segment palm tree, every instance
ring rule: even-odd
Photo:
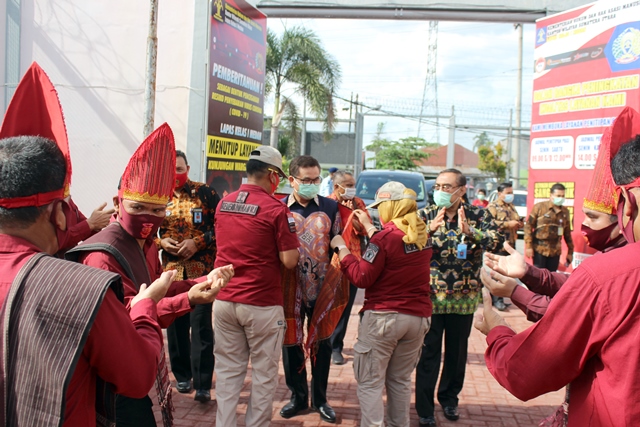
[[[273,117],[271,127],[270,145],[276,148],[278,144],[278,129],[283,115],[286,110],[288,116],[298,111],[290,97],[284,97],[281,92],[286,83],[296,85],[296,92],[304,98],[308,104],[311,111],[324,122],[325,139],[328,140],[334,127],[335,109],[333,97],[340,80],[340,67],[334,58],[324,50],[318,37],[313,31],[299,27],[287,29],[279,36],[269,30],[267,36],[267,56],[265,89],[268,94],[273,90],[275,99]]]

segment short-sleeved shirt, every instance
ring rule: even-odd
[[[432,308],[430,297],[430,269],[429,265],[432,253],[431,246],[426,247],[421,250],[414,244],[406,244],[403,240],[405,234],[392,222],[385,225],[383,230],[374,234],[360,261],[352,254],[346,256],[341,263],[341,268],[354,285],[365,290],[365,300],[362,310],[392,311],[415,316],[426,317],[431,316]]]
[[[299,244],[294,222],[291,213],[285,204],[271,196],[261,187],[251,184],[243,184],[238,191],[232,193],[222,199],[217,208],[215,230],[218,250],[215,264],[216,268],[233,263],[235,274],[228,284],[216,297],[220,300],[258,306],[283,306],[283,294],[281,286],[281,263],[278,253],[298,248]]]
[[[341,231],[342,225],[337,202],[325,197],[317,196],[304,206],[298,203],[292,193],[289,197],[284,199],[292,213],[295,221],[300,244],[300,256],[297,271],[297,280],[302,289],[302,298],[305,303],[312,304],[317,299],[333,254],[330,248],[330,240]]]

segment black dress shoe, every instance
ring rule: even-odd
[[[503,298],[498,298],[494,305],[498,311],[505,311],[507,308],[503,300]]]
[[[316,411],[319,413],[322,420],[331,423],[336,423],[336,417],[335,413],[333,409],[328,403],[323,403],[325,404],[320,405],[316,408],[312,406],[312,410]]]
[[[179,393],[190,393],[191,391],[191,382],[189,381],[185,382],[177,382],[176,388]]]
[[[437,427],[436,421],[434,416],[429,416],[431,417],[420,418],[419,421],[419,426],[422,427]]]
[[[332,353],[332,363],[336,365],[343,365],[347,362],[346,361],[341,352],[335,351],[333,352]]]
[[[296,416],[300,412],[307,409],[309,405],[300,404],[300,405],[295,402],[289,402],[281,409],[280,414],[281,417],[287,419]]]
[[[194,400],[200,402],[205,403],[211,400],[210,390],[197,390],[195,394]]]
[[[448,420],[455,421],[459,419],[459,414],[456,406],[448,406],[444,407],[443,407],[445,419],[446,417]]]

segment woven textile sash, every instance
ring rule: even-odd
[[[62,260],[38,253],[28,260],[14,280],[2,310],[0,319],[2,331],[2,364],[1,387],[3,410],[0,414],[0,425],[11,427],[26,426],[61,426],[63,422],[67,389],[90,330],[106,292],[110,286],[122,287],[118,275]],[[107,413],[98,414],[97,419],[107,423],[113,422],[114,408],[110,406]],[[96,407],[104,407],[104,402],[96,402]]]
[[[303,345],[306,354],[313,357],[318,342],[329,338],[333,332],[347,304],[349,296],[349,284],[347,279],[343,274],[340,268],[340,262],[337,255],[333,255],[315,304],[312,317],[308,323],[308,333],[305,341],[301,318],[302,290],[296,279],[297,274],[295,269],[289,270],[283,268],[282,275],[285,317],[287,324],[284,346]],[[352,225],[353,217],[351,212],[344,226],[343,237],[353,254],[360,257],[360,247],[358,233]]]
[[[69,251],[65,255],[68,259],[77,260],[83,252],[103,251],[112,255],[122,267],[128,277],[135,285],[138,290],[143,283],[148,284],[152,283],[145,256],[136,240],[132,237],[117,223],[111,223],[110,225],[78,246]],[[170,380],[163,346],[158,357],[158,367],[155,384],[158,398],[158,402],[161,409],[164,427],[173,427],[173,407]]]

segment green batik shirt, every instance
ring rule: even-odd
[[[445,214],[445,224],[430,235],[432,243],[433,253],[430,266],[431,274],[431,299],[433,306],[433,314],[454,314],[467,315],[475,312],[479,303],[481,284],[479,277],[480,270],[482,266],[482,256],[484,251],[491,251],[503,243],[504,237],[499,231],[491,215],[487,210],[467,204],[462,204],[469,225],[472,231],[472,236],[464,235],[458,225],[458,214],[450,220]],[[433,205],[419,211],[429,230],[430,221],[436,218],[439,210],[437,206]],[[463,238],[467,248],[465,257],[461,258],[458,250]]]

